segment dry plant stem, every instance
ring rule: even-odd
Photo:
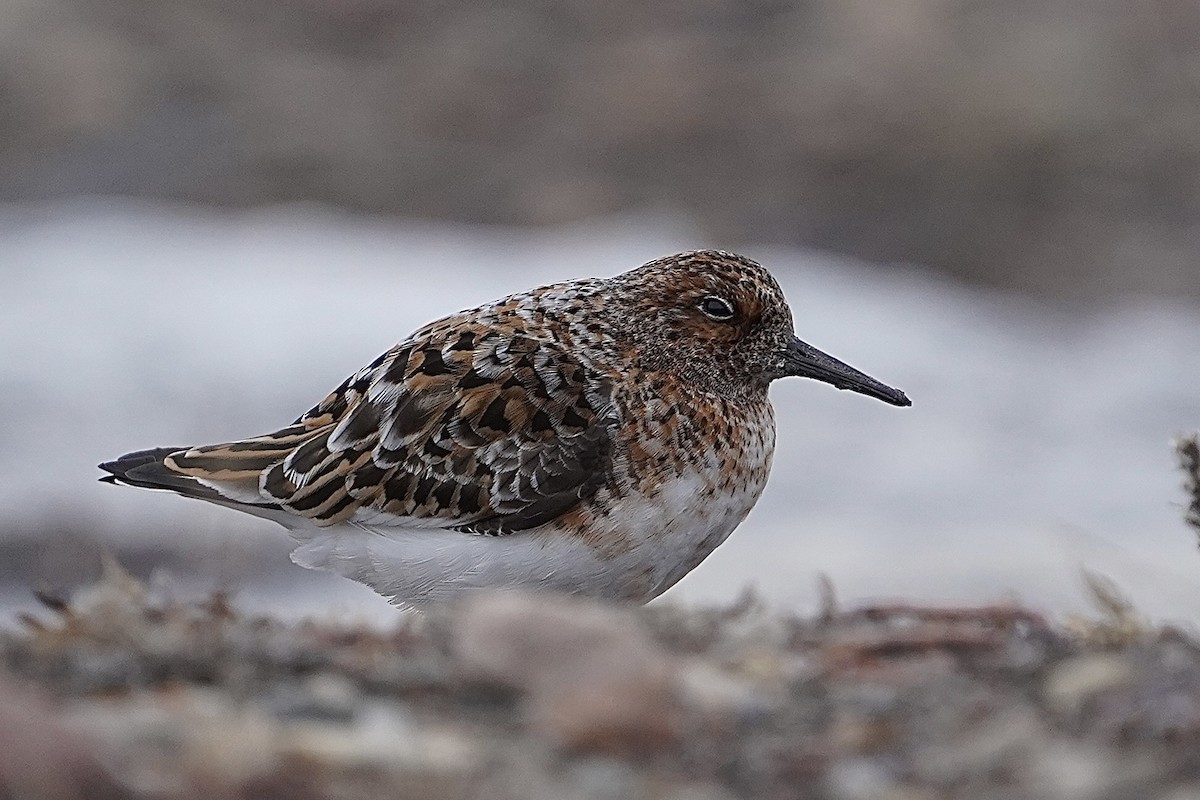
[[[1039,630],[1047,630],[1051,627],[1043,616],[1035,612],[1015,606],[1001,605],[966,607],[930,607],[900,603],[868,605],[842,615],[848,619],[858,618],[870,621],[887,621],[910,620],[951,623],[962,622],[973,622],[994,627],[1004,627],[1015,624],[1024,624]]]
[[[1048,622],[1039,614],[1019,607],[1002,605],[971,607],[931,607],[901,603],[890,603],[869,606],[833,615],[825,624],[854,626],[860,623],[883,624],[883,628],[853,629],[843,634],[827,636],[821,647],[823,659],[829,668],[836,670],[877,664],[882,659],[892,659],[932,653],[965,654],[1002,648],[1010,639],[1007,632],[1019,628],[1044,634],[1052,632]]]
[[[1185,489],[1189,495],[1189,502],[1185,515],[1185,520],[1192,528],[1195,533],[1200,537],[1200,434],[1181,437],[1175,445],[1185,477]]]

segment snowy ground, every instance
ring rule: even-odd
[[[891,597],[942,602],[1015,598],[1057,611],[1081,606],[1080,566],[1110,575],[1151,615],[1200,622],[1200,555],[1180,516],[1181,492],[1169,440],[1200,423],[1200,308],[1137,299],[1074,313],[955,286],[915,271],[886,271],[808,251],[744,248],[776,271],[793,306],[799,336],[910,394],[915,406],[902,410],[809,381],[784,381],[773,389],[780,429],[774,475],[757,509],[732,538],[667,596],[690,601],[726,600],[751,583],[778,606],[811,605],[817,573],[830,575],[842,598]],[[288,565],[285,538],[274,526],[170,496],[98,485],[95,463],[134,448],[227,439],[266,431],[295,417],[354,370],[428,319],[532,285],[575,276],[612,274],[671,251],[710,245],[673,220],[619,219],[549,233],[371,220],[308,207],[239,213],[93,201],[0,211],[0,537],[68,527],[105,541],[153,543],[203,552],[195,571],[239,588],[248,601],[298,612],[334,607],[374,615],[386,607],[365,589]],[[265,576],[244,566],[263,548],[279,550],[278,570]]]

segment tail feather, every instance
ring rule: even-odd
[[[181,476],[169,472],[163,465],[165,458],[172,454],[188,448],[162,447],[127,453],[114,460],[98,464],[99,468],[111,474],[99,479],[103,482],[122,484],[144,488],[178,490],[182,488],[175,479]]]
[[[169,453],[162,459],[169,470],[203,480],[249,483],[257,490],[260,473],[286,458],[300,446],[326,433],[328,428],[293,426],[267,435],[226,443],[184,448]]]
[[[100,478],[101,482],[126,485],[143,488],[171,491],[183,496],[231,506],[255,505],[264,509],[279,510],[279,505],[267,502],[248,504],[223,494],[211,485],[196,478],[171,469],[165,462],[170,457],[187,451],[188,447],[160,447],[125,454],[112,461],[101,463],[98,467],[110,474]]]

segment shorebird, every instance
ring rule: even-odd
[[[671,255],[608,279],[581,279],[544,286],[431,322],[360,370],[292,424],[265,435],[219,444],[141,450],[100,465],[108,482],[170,491],[277,521],[295,538],[294,563],[361,581],[401,606],[413,607],[482,587],[541,589],[646,603],[677,582],[726,539],[752,509],[767,482],[775,443],[775,421],[767,386],[783,376],[809,377],[899,406],[911,405],[906,395],[808,345],[793,334],[791,311],[776,280],[761,265],[734,253],[706,250]]]

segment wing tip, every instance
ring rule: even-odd
[[[187,447],[162,447],[128,453],[114,460],[99,464],[98,468],[110,474],[99,477],[99,482],[154,490],[169,491],[181,496],[205,501],[241,510],[254,515],[264,516],[266,512],[281,511],[282,507],[277,503],[248,501],[228,494],[219,488],[192,476],[181,473],[164,463],[170,456],[186,451]]]
[[[127,453],[113,460],[97,464],[98,468],[110,474],[99,477],[99,482],[143,488],[168,490],[191,496],[197,496],[195,482],[174,472],[164,465],[164,461],[167,457],[186,448],[174,447],[161,447]]]

